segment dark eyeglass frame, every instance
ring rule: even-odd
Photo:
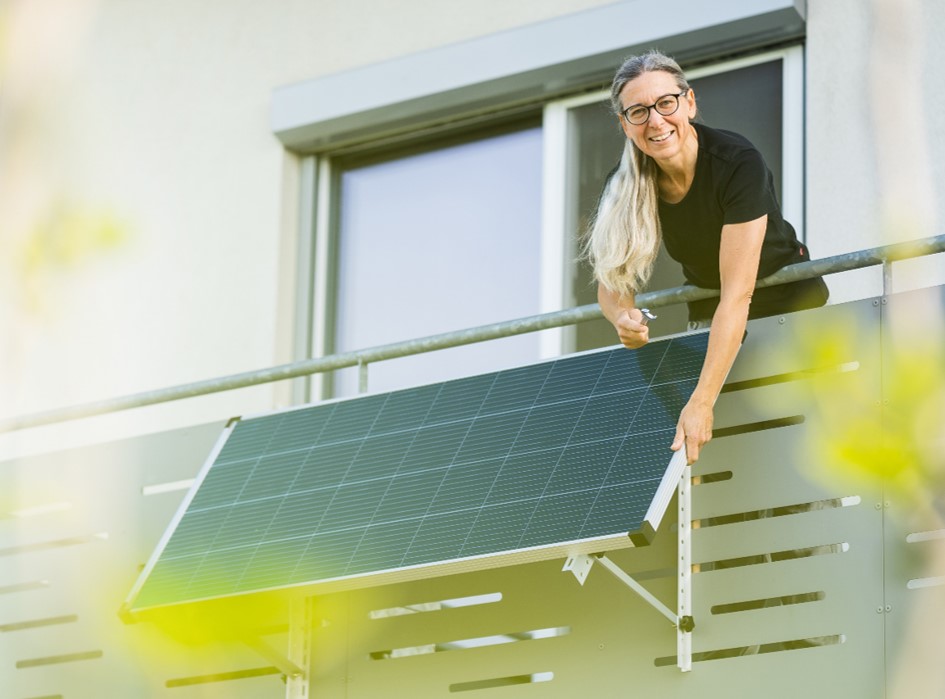
[[[640,104],[631,105],[620,112],[621,116],[631,125],[642,125],[648,122],[651,114],[651,110],[654,110],[662,116],[669,116],[675,113],[679,108],[679,99],[691,91],[688,89],[678,93],[668,93],[658,98],[656,102],[648,106]],[[629,111],[637,109],[642,107],[646,109],[646,118],[641,121],[631,121],[628,114]],[[668,97],[672,97],[675,103],[673,108],[668,111],[663,111],[659,109],[657,105]]]

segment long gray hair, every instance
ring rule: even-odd
[[[594,218],[590,225],[584,252],[593,265],[595,278],[606,288],[624,297],[635,293],[645,286],[659,250],[661,233],[658,211],[657,165],[627,138],[619,167],[607,183]],[[689,85],[679,65],[671,58],[655,50],[627,59],[616,72],[611,87],[611,106],[618,119],[622,119],[620,93],[628,83],[648,71],[664,71],[673,76],[680,91],[690,90]]]

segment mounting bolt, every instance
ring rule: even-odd
[[[872,302],[872,304],[875,308],[876,307],[879,305],[879,301],[878,299],[874,299]]]
[[[883,504],[879,502],[878,502],[874,504],[874,508],[877,510],[881,510],[883,506]]]
[[[778,323],[783,325],[785,322],[785,318],[782,316],[783,317],[779,317]]]
[[[690,633],[694,630],[695,626],[694,620],[692,616],[688,615],[683,615],[685,616],[680,617],[678,627],[682,632]]]
[[[883,612],[883,608],[882,606],[878,606],[876,609],[876,613],[878,614],[882,614]]]
[[[891,605],[886,605],[885,610],[887,613],[891,612]]]

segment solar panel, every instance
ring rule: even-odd
[[[619,348],[574,355],[529,366],[386,393],[317,404],[234,421],[227,428],[128,599],[132,610],[299,585],[328,590],[367,585],[448,571],[597,550],[600,544],[645,544],[653,524],[645,519],[668,466],[676,419],[696,384],[706,354],[706,332],[653,342],[635,352]]]

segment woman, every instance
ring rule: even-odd
[[[675,60],[655,51],[626,60],[613,78],[611,101],[627,140],[621,161],[605,186],[586,246],[598,283],[598,300],[605,316],[614,326],[622,344],[633,349],[648,342],[648,331],[633,297],[646,283],[662,239],[669,254],[682,265],[688,284],[720,290],[720,298],[689,304],[690,327],[711,326],[707,353],[697,386],[680,416],[671,449],[678,450],[685,444],[689,463],[697,461],[702,446],[711,439],[714,404],[738,351],[748,319],[824,305],[828,296],[825,283],[819,278],[754,291],[755,280],[810,257],[791,226],[783,220],[773,187],[773,179],[759,152],[743,136],[693,123],[697,112],[694,94]]]

